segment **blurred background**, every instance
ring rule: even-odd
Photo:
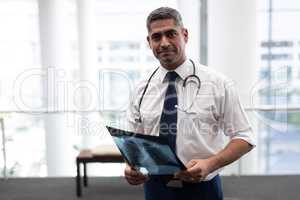
[[[300,154],[300,29],[297,24],[300,20],[300,2],[293,0],[221,0],[154,0],[150,1],[126,0],[0,0],[0,111],[1,127],[0,176],[21,177],[75,176],[76,171],[75,158],[81,149],[103,144],[113,144],[112,140],[103,125],[122,126],[129,99],[138,81],[144,76],[148,76],[158,65],[147,43],[146,17],[152,10],[161,6],[170,6],[180,11],[190,36],[187,48],[189,57],[217,70],[234,80],[237,84],[241,100],[252,124],[257,142],[257,148],[241,160],[227,167],[222,173],[229,175],[243,175],[300,174]],[[89,172],[97,176],[119,176],[123,174],[124,164],[91,164]]]

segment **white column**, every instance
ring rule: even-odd
[[[55,111],[59,108],[58,101],[59,96],[58,93],[57,82],[60,78],[58,69],[61,69],[68,66],[70,51],[69,53],[70,46],[68,38],[69,36],[68,32],[70,29],[68,28],[67,13],[65,7],[68,0],[39,0],[39,17],[41,49],[41,54],[42,66],[45,72],[45,79],[43,80],[44,86],[44,108],[50,112]],[[46,114],[45,118],[46,144],[46,159],[48,176],[66,176],[73,174],[72,166],[74,169],[74,158],[72,156],[72,147],[70,143],[70,139],[63,114],[55,114]]]
[[[95,0],[77,0],[78,18],[78,35],[79,51],[80,73],[81,86],[80,90],[81,96],[80,106],[76,109],[83,110],[97,110],[99,102],[98,91],[99,93],[98,81],[97,54],[96,25],[96,21]],[[81,128],[80,132],[82,136],[82,147],[87,148],[93,146],[93,141],[93,137],[97,138],[98,143],[100,139],[100,127],[96,125],[100,122],[99,118],[99,114],[91,113],[81,113]]]
[[[245,107],[251,106],[251,89],[256,82],[257,62],[257,56],[256,49],[257,51],[256,30],[256,1],[250,0],[228,0],[224,1],[214,0],[208,0],[208,66],[213,67],[235,81],[236,81],[241,100]],[[251,173],[256,171],[256,160],[255,151],[254,151],[242,160],[241,169],[239,170],[243,173]]]
[[[189,34],[189,39],[188,43],[186,47],[187,49],[187,53],[188,57],[194,59],[195,61],[199,61],[200,59],[200,1],[198,0],[188,0],[190,1],[182,0],[177,0],[178,5],[178,9],[182,16],[184,25],[188,30]]]

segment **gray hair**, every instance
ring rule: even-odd
[[[154,10],[148,15],[147,20],[147,27],[148,33],[150,30],[150,25],[153,21],[167,19],[173,19],[175,23],[176,26],[180,26],[183,27],[182,17],[181,16],[179,12],[175,9],[168,7],[161,7]]]

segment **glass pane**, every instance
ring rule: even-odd
[[[300,112],[291,113],[283,112],[260,112],[259,114],[263,116],[262,120],[260,120],[259,143],[261,150],[260,155],[261,171],[270,174],[300,174],[299,162],[300,164],[300,149],[299,151],[300,135],[299,136],[300,125],[299,120]]]
[[[0,22],[1,26],[0,37],[0,56],[1,54],[0,64],[0,110],[16,110],[17,108],[15,96],[19,97],[22,96],[22,101],[27,104],[35,108],[41,107],[41,96],[40,98],[41,89],[38,76],[28,76],[28,72],[40,68],[40,49],[39,42],[38,19],[38,12],[37,1],[26,1],[16,0],[14,1],[0,1]],[[30,90],[26,86],[31,85]]]
[[[44,124],[43,119],[39,116],[30,115],[24,114],[20,114],[11,113],[3,115],[5,139],[5,149],[7,165],[6,170],[6,176],[23,176],[46,176],[47,172],[45,157],[45,137]],[[4,162],[0,162],[0,167],[3,171],[4,167]]]
[[[257,7],[257,11],[264,12],[266,12],[269,8],[270,1],[268,0],[256,0]]]
[[[99,82],[101,96],[105,97],[101,103],[101,110],[104,111],[105,117],[110,123],[120,123],[125,120],[125,112],[129,103],[129,99],[137,83],[143,75],[151,73],[159,64],[154,58],[146,40],[147,33],[146,24],[146,18],[149,12],[158,7],[166,5],[176,7],[178,2],[171,0],[162,2],[157,0],[145,3],[137,0],[123,1],[118,0],[108,1],[102,1],[98,0],[96,9],[97,15],[96,21],[97,26]]]
[[[259,173],[276,174],[291,174],[300,173],[300,153],[299,149],[300,139],[299,135],[300,123],[299,117],[300,113],[299,88],[300,69],[299,60],[299,51],[300,29],[293,24],[300,19],[300,5],[298,1],[285,1],[273,0],[273,11],[269,19],[270,12],[259,12],[258,29],[261,47],[260,48],[261,67],[259,76],[261,87],[258,92],[261,105],[268,105],[275,109],[267,111],[256,111],[258,127]],[[265,0],[265,5],[271,1]],[[294,107],[299,109],[290,110]]]
[[[295,10],[299,11],[300,9],[300,2],[296,0],[284,0],[286,1],[278,0],[273,0],[273,7],[275,11],[291,11]]]

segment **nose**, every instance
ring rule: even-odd
[[[170,43],[167,37],[166,36],[162,36],[161,42],[160,45],[162,48],[167,47],[171,46],[170,45]]]

